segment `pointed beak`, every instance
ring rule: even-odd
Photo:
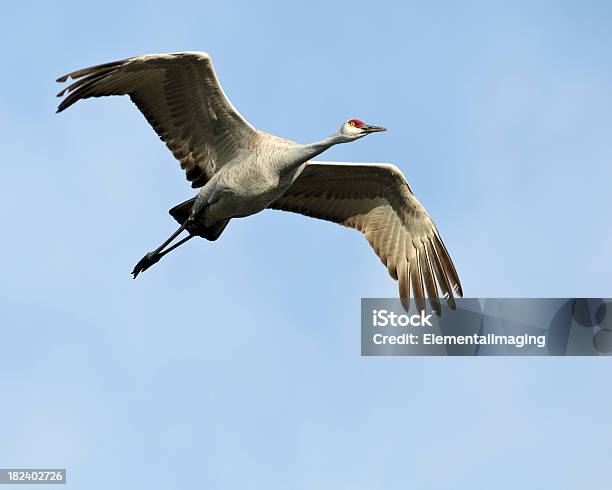
[[[360,128],[366,133],[380,132],[387,131],[387,129],[383,127],[370,125],[365,125]]]

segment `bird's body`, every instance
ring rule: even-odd
[[[200,193],[199,199],[207,208],[201,219],[207,227],[221,221],[237,217],[245,217],[262,211],[287,190],[301,171],[308,160],[308,154],[303,145],[259,131],[255,139],[254,151],[226,165],[207,182]]]
[[[171,209],[170,214],[182,225],[167,241],[141,259],[134,269],[134,277],[154,264],[164,255],[195,235],[216,241],[231,219],[255,214],[267,208],[289,211],[334,222],[362,231],[393,277],[398,280],[403,304],[407,309],[411,287],[419,310],[424,308],[424,297],[428,296],[435,311],[440,311],[439,290],[452,308],[455,294],[462,295],[459,279],[449,255],[432,220],[413,194],[400,170],[391,164],[316,163],[311,160],[335,144],[346,143],[385,129],[353,119],[343,124],[339,130],[321,141],[304,145],[254,129],[235,109],[224,94],[218,81],[209,55],[201,52],[180,53],[140,56],[76,71],[57,80],[63,82],[70,78],[78,80],[58,95],[68,94],[58,108],[58,113],[81,99],[111,95],[129,95],[180,163],[193,187],[201,189],[197,196]],[[188,230],[189,236],[169,246],[183,230]]]

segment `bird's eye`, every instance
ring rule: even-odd
[[[351,127],[355,127],[356,125],[357,124],[353,121],[350,121],[349,123]]]

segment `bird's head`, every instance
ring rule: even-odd
[[[371,133],[377,132],[386,131],[386,128],[367,124],[362,121],[358,119],[350,119],[343,124],[340,129],[339,133],[348,141],[352,141],[363,137]]]

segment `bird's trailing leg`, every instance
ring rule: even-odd
[[[196,197],[190,210],[189,215],[180,227],[163,243],[159,247],[153,251],[148,253],[137,263],[132,272],[134,279],[142,272],[146,270],[156,263],[165,255],[190,239],[195,235],[191,233],[190,226],[194,224],[197,216],[201,215],[208,204],[209,199],[216,186],[216,182],[213,177],[200,191]],[[181,240],[174,245],[165,250],[163,250],[186,229],[190,233],[189,236]]]
[[[186,229],[189,219],[180,227],[163,243],[155,250],[146,254],[135,266],[132,272],[134,279],[138,276],[138,274],[146,270],[156,263],[165,255],[178,247],[195,236],[191,234],[177,242],[177,243],[166,249],[165,248]]]

